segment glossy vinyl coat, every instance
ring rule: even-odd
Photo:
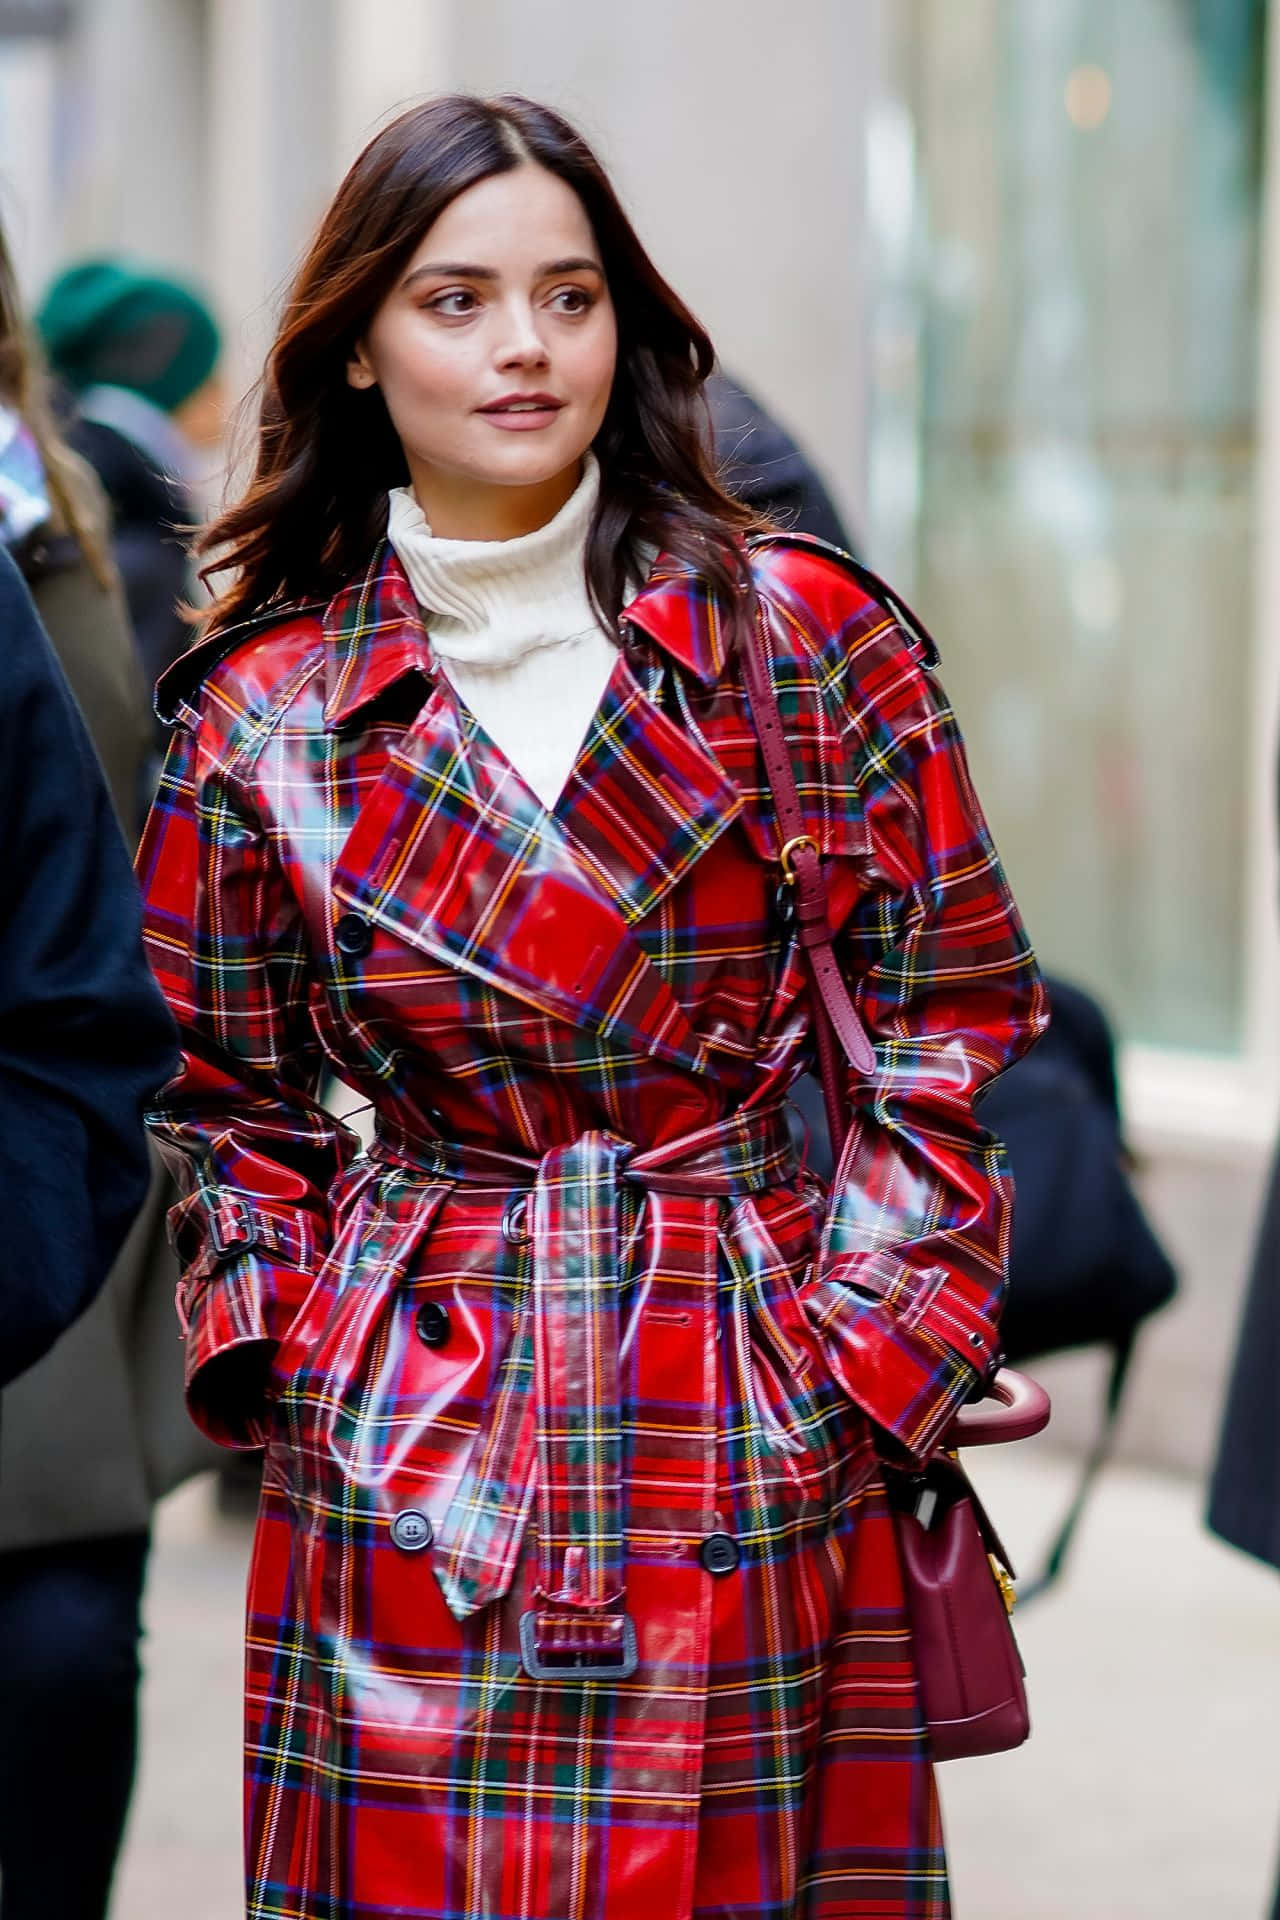
[[[791,1160],[782,1102],[808,1054],[809,1005],[778,889],[777,836],[739,673],[705,585],[663,559],[629,610],[615,670],[559,805],[545,811],[435,669],[421,618],[389,548],[334,600],[207,643],[168,683],[175,738],[141,858],[152,959],[185,1032],[185,1065],[152,1118],[188,1195],[176,1212],[191,1408],[217,1438],[268,1447],[249,1602],[246,1753],[248,1913],[260,1920],[368,1920],[388,1914],[495,1920],[679,1920],[724,1915],[934,1920],[948,1912],[945,1861],[874,1431],[923,1456],[995,1352],[1010,1203],[1000,1150],[972,1116],[979,1087],[1031,1041],[1042,1019],[1039,980],[974,799],[953,719],[919,650],[830,552],[778,541],[753,558],[804,807],[828,865],[842,952],[878,1057],[827,1204]],[[364,1092],[377,1129],[367,1153],[314,1099],[323,1068]]]

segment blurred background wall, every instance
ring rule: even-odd
[[[799,0],[788,15],[762,0],[648,0],[644,7],[560,0],[24,0],[0,7],[0,205],[31,293],[69,256],[121,248],[184,269],[212,290],[228,331],[232,388],[253,380],[282,286],[343,167],[387,115],[419,94],[448,87],[514,88],[547,98],[581,122],[614,172],[657,259],[709,326],[725,359],[801,437],[824,470],[869,562],[894,578],[942,637],[945,677],[970,740],[975,776],[1045,963],[1100,992],[1122,1027],[1128,1105],[1155,1216],[1184,1267],[1185,1296],[1146,1341],[1126,1428],[1131,1452],[1187,1467],[1202,1467],[1211,1442],[1264,1163],[1280,1108],[1280,982],[1274,865],[1275,723],[1280,701],[1280,568],[1274,539],[1280,470],[1280,215],[1273,160],[1279,87],[1266,84],[1266,0]],[[1064,1437],[1083,1431],[1095,1378],[1089,1358],[1056,1368]]]

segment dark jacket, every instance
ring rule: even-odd
[[[0,1466],[0,1551],[135,1531],[146,1526],[154,1501],[191,1473],[211,1464],[214,1450],[188,1419],[182,1395],[182,1351],[173,1303],[179,1270],[164,1228],[167,1208],[175,1198],[168,1175],[157,1164],[150,1188],[100,1294],[43,1358],[3,1391],[0,1401],[3,1460]],[[37,538],[18,557],[49,640],[84,716],[130,847],[136,842],[142,819],[143,773],[152,760],[152,707],[118,587],[108,591],[98,583],[74,540]]]
[[[143,1106],[177,1065],[172,1024],[141,953],[137,897],[129,862],[98,762],[15,563],[0,551],[0,851],[8,900],[0,931],[0,1197],[4,1226],[0,1274],[0,1384],[12,1379],[40,1357],[97,1291],[147,1193],[150,1171],[142,1125]]]
[[[1210,1527],[1226,1541],[1280,1570],[1280,1152],[1273,1166],[1257,1242],[1226,1403],[1218,1454],[1212,1476],[1208,1518]]]
[[[1280,1146],[1270,1173],[1237,1340],[1237,1346],[1226,1398],[1218,1451],[1210,1480],[1208,1526],[1223,1539],[1280,1571]],[[1276,1893],[1276,1913],[1280,1916],[1280,1892]]]

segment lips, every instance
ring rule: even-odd
[[[544,414],[559,411],[564,403],[547,393],[536,392],[527,394],[510,394],[479,409],[483,413],[490,415]]]

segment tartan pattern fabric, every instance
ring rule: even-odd
[[[615,1624],[614,1607],[624,1596],[618,1306],[619,1228],[627,1211],[627,1189],[648,1188],[705,1199],[703,1232],[715,1234],[717,1199],[762,1190],[791,1172],[792,1150],[783,1110],[777,1106],[740,1113],[664,1150],[638,1156],[624,1143],[594,1132],[527,1165],[528,1199],[516,1202],[531,1247],[531,1294],[523,1340],[505,1362],[503,1387],[491,1397],[491,1419],[483,1419],[465,1485],[453,1499],[435,1536],[435,1572],[450,1610],[459,1621],[508,1590],[536,1484],[540,1551],[538,1597],[565,1628],[576,1613],[585,1629]],[[418,1161],[437,1179],[477,1182],[518,1171],[512,1157],[423,1146]]]
[[[776,828],[736,664],[704,583],[663,559],[631,607],[615,670],[560,802],[544,810],[435,669],[399,563],[386,548],[328,607],[294,609],[196,650],[165,685],[175,734],[140,858],[152,962],[183,1029],[185,1062],[151,1118],[186,1193],[175,1213],[192,1411],[222,1440],[267,1446],[264,1498],[250,1579],[246,1681],[246,1907],[253,1920],[369,1920],[392,1913],[466,1920],[711,1920],[946,1920],[947,1873],[874,1428],[924,1452],[995,1348],[1011,1197],[999,1149],[972,1114],[974,1093],[1032,1040],[1044,1014],[1034,963],[990,846],[949,709],[906,637],[834,559],[767,546],[755,558],[802,803],[824,856],[851,982],[878,1055],[830,1202],[790,1166],[775,1115],[809,1052],[806,984],[776,899]],[[537,1610],[575,1622],[627,1614],[636,1635],[635,1673],[533,1678],[521,1657],[520,1617]],[[371,1103],[378,1133],[367,1155],[316,1098],[326,1063]],[[266,1397],[237,1400],[218,1359],[244,1345],[270,1357]],[[728,1535],[731,1565],[703,1559],[711,1535]]]

